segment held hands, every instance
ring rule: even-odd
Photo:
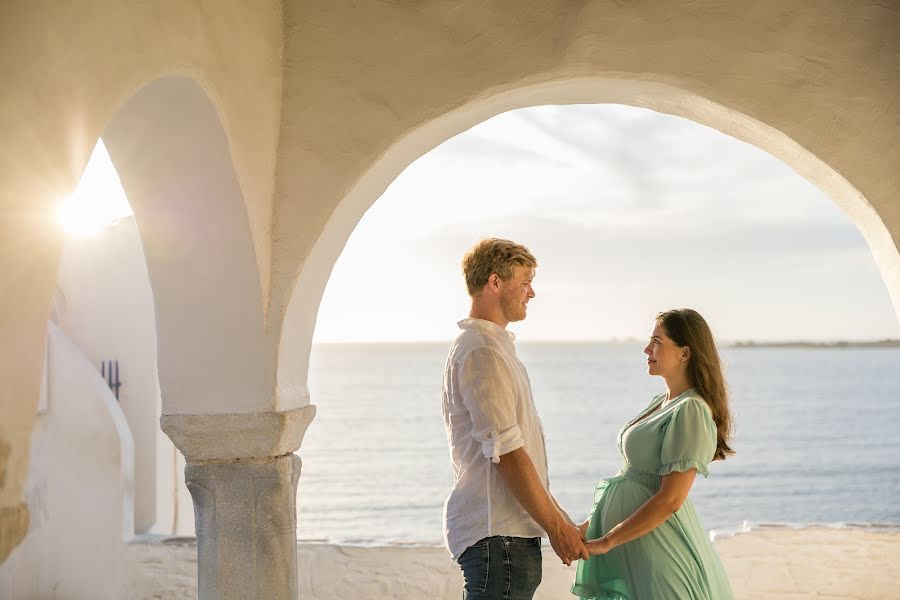
[[[578,524],[578,528],[583,539],[586,539],[586,534],[590,523],[590,519],[588,519],[579,525]]]
[[[608,553],[612,548],[610,541],[605,536],[600,538],[586,541],[585,545],[590,555],[600,555]]]
[[[612,545],[606,537],[588,540],[586,538],[588,528],[590,524],[590,518],[577,526],[582,537],[585,541],[585,547],[590,555],[596,555],[605,554],[612,549]]]
[[[570,523],[561,520],[552,533],[548,532],[549,541],[552,547],[564,564],[569,565],[580,558],[585,559],[590,557],[581,533],[578,527]]]

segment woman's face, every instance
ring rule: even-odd
[[[648,374],[653,375],[667,377],[676,373],[681,369],[685,368],[687,356],[687,348],[679,346],[669,338],[661,324],[657,322],[651,334],[649,342],[644,351],[648,358]]]

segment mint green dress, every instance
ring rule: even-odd
[[[648,534],[619,546],[606,554],[579,561],[575,582],[571,591],[585,600],[731,600],[733,596],[725,571],[707,533],[701,524],[689,497],[676,513]],[[716,448],[716,429],[709,407],[693,388],[666,402],[664,394],[657,396],[641,414],[650,416],[621,430],[618,437],[618,449],[625,463],[616,477],[600,481],[596,488],[587,539],[599,538],[632,514],[660,489],[662,475],[694,468],[705,477]]]

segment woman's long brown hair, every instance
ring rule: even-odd
[[[687,371],[690,382],[710,407],[717,430],[717,446],[713,460],[722,460],[735,453],[728,445],[732,431],[732,419],[729,407],[728,392],[717,348],[710,328],[702,316],[694,310],[682,308],[666,311],[658,314],[656,319],[671,340],[679,346],[686,346],[690,348]]]

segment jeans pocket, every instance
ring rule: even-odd
[[[541,542],[541,538],[537,537],[528,538],[518,537],[504,537],[503,539],[506,545],[509,546],[519,548],[540,548]]]
[[[529,538],[509,537],[504,539],[509,563],[509,578],[511,583],[509,596],[511,600],[531,599],[542,581],[542,565],[541,542],[540,538]]]
[[[485,538],[466,549],[460,557],[458,561],[463,574],[465,591],[470,594],[485,593],[487,589],[490,567],[490,546],[489,539]]]

